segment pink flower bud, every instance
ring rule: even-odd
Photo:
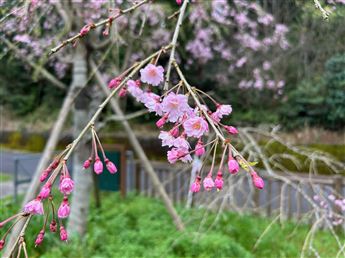
[[[119,95],[121,97],[125,97],[127,94],[127,88],[126,87],[122,87],[120,90]]]
[[[51,170],[53,170],[57,168],[60,162],[60,160],[58,159],[56,159],[50,164],[49,168],[50,166]]]
[[[115,174],[117,172],[117,168],[116,168],[115,164],[108,159],[105,159],[106,166],[108,171],[112,174]]]
[[[183,0],[176,0],[176,3],[179,5],[181,5]]]
[[[73,191],[74,187],[74,181],[68,176],[62,179],[64,180],[61,181],[59,186],[60,192],[64,194],[64,195],[68,195]]]
[[[201,177],[199,176],[197,176],[195,180],[192,184],[190,190],[191,192],[196,193],[200,191],[201,186],[200,181],[201,183]]]
[[[141,85],[141,81],[140,80],[136,80],[135,82],[138,87],[142,86]]]
[[[5,244],[5,240],[3,239],[1,239],[0,242],[0,252],[2,250]]]
[[[223,181],[222,172],[220,171],[219,170],[216,178],[214,182],[217,189],[218,190],[222,190],[223,186],[224,181],[223,183]]]
[[[40,182],[44,182],[48,177],[50,173],[52,170],[49,166],[48,168],[43,171],[40,177]]]
[[[122,77],[115,77],[115,78],[111,80],[108,84],[108,88],[110,89],[117,88],[120,84],[122,80]]]
[[[60,226],[60,239],[63,241],[67,241],[68,237],[68,236],[67,232],[63,226]]]
[[[202,141],[200,140],[202,139],[199,139],[195,147],[195,153],[197,156],[201,156],[205,153],[205,149]]]
[[[170,130],[170,134],[174,137],[175,137],[175,138],[179,136],[179,130],[178,126],[176,126]]]
[[[97,174],[101,174],[103,171],[103,164],[99,158],[96,158],[94,165],[94,172]]]
[[[81,29],[79,33],[80,33],[80,36],[84,36],[89,33],[90,29],[94,27],[94,24],[89,24],[87,25],[86,25]]]
[[[224,127],[228,133],[234,135],[238,134],[238,132],[237,128],[236,128],[232,126],[224,126]]]
[[[37,236],[36,240],[35,241],[35,246],[39,246],[43,241],[45,232],[43,231],[45,230],[41,230]]]
[[[83,169],[88,169],[90,167],[92,160],[93,159],[89,158],[83,163]]]
[[[24,212],[28,213],[35,214],[43,215],[44,211],[42,202],[40,197],[37,197],[37,198],[27,203],[24,207]]]
[[[254,170],[252,173],[251,171],[252,180],[255,187],[259,189],[263,189],[264,187],[264,183],[263,179],[259,176],[257,174]]]
[[[156,125],[158,128],[162,128],[166,122],[167,120],[166,116],[163,116],[163,117],[159,119],[156,123]]]
[[[229,171],[231,174],[235,174],[239,172],[239,165],[237,161],[230,156],[228,161],[228,165]]]
[[[61,218],[67,218],[69,216],[70,212],[70,207],[68,202],[68,198],[65,197],[58,210],[58,217]]]
[[[40,199],[45,199],[49,197],[51,190],[51,183],[47,182],[42,188],[39,194],[39,196],[42,198]]]
[[[50,224],[50,231],[52,232],[56,232],[57,230],[57,224],[55,220],[53,219]]]
[[[206,191],[208,191],[212,190],[212,189],[215,185],[214,186],[214,182],[211,176],[210,175],[206,177],[203,181],[203,185]]]

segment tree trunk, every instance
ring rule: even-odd
[[[75,184],[75,188],[72,196],[71,205],[71,212],[68,224],[68,231],[73,234],[73,232],[82,236],[86,231],[87,220],[90,202],[90,191],[92,184],[92,179],[91,174],[87,171],[83,171],[83,161],[88,158],[89,149],[84,138],[78,145],[73,156],[73,177]],[[74,57],[72,83],[77,89],[81,89],[87,82],[87,59],[85,46],[82,44],[78,44]],[[88,121],[89,107],[89,100],[86,92],[88,90],[84,89],[75,101],[73,124],[74,129],[73,130],[74,137],[78,136],[80,132],[84,127],[86,122]]]
[[[141,163],[151,180],[155,189],[160,195],[165,205],[168,212],[172,218],[177,229],[177,230],[182,231],[184,230],[184,225],[180,217],[174,207],[172,202],[166,192],[163,186],[155,172],[143,149],[138,140],[127,120],[122,120],[121,122],[126,132],[131,143],[133,148],[140,159]],[[108,95],[110,94],[109,90],[106,85],[97,69],[96,65],[91,61],[91,66],[95,73],[96,78],[105,94]],[[119,116],[124,117],[124,113],[122,111],[117,101],[113,98],[109,102],[114,112]]]

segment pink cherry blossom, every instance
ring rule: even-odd
[[[127,94],[127,88],[126,87],[122,87],[119,92],[119,96],[121,97],[125,97]]]
[[[115,78],[111,80],[108,84],[108,88],[110,89],[117,88],[120,84],[122,81],[122,77],[115,77]]]
[[[192,158],[189,153],[188,149],[178,148],[174,148],[167,152],[167,156],[168,160],[171,164],[176,163],[177,160],[180,160],[185,163],[193,161],[192,160]]]
[[[72,192],[74,187],[74,183],[72,179],[69,177],[65,177],[65,179],[64,177],[60,183],[59,188],[60,192],[66,195],[68,195]]]
[[[190,147],[190,144],[189,143],[184,136],[179,136],[181,137],[176,138],[173,143],[173,146],[177,148],[187,149],[187,151]]]
[[[83,169],[88,169],[91,165],[92,159],[90,158],[86,160],[83,164]]]
[[[201,139],[199,139],[195,147],[195,155],[200,156],[202,156],[205,152],[205,148]]]
[[[158,128],[162,128],[167,121],[167,116],[166,115],[161,118],[156,122],[156,125]]]
[[[208,175],[203,181],[203,185],[205,190],[208,191],[212,190],[212,189],[215,185],[213,180],[211,176],[212,175]]]
[[[190,118],[183,123],[183,126],[185,130],[186,135],[189,137],[193,137],[200,138],[204,133],[208,132],[208,124],[203,118],[196,116],[197,117]]]
[[[239,165],[237,161],[231,157],[229,157],[228,164],[229,171],[231,174],[235,174],[239,172]]]
[[[41,230],[37,236],[36,240],[35,241],[35,246],[39,246],[43,241],[45,232],[43,231],[45,230]]]
[[[143,96],[143,91],[134,80],[129,80],[127,83],[127,89],[130,94],[140,103]]]
[[[219,170],[216,178],[214,182],[217,189],[218,190],[222,190],[224,182],[223,183],[223,178],[221,170],[220,172]]]
[[[67,218],[69,216],[70,212],[70,206],[68,202],[68,200],[69,199],[65,198],[64,199],[60,206],[58,210],[58,217],[61,218]]]
[[[214,121],[219,122],[223,117],[228,115],[232,112],[232,108],[231,105],[219,105],[218,104],[217,109],[214,113],[212,113],[211,117],[212,117]]]
[[[188,98],[186,95],[180,94],[176,94],[172,92],[171,92],[163,99],[162,104],[162,111],[168,114],[168,120],[171,122],[176,122],[180,117],[184,115],[184,113],[189,111],[190,109],[189,105],[188,104]]]
[[[172,147],[174,143],[175,137],[173,137],[171,133],[166,131],[161,131],[158,137],[158,138],[162,140],[162,146],[167,146]]]
[[[57,228],[57,224],[55,220],[53,219],[50,224],[49,227],[51,232],[56,232]]]
[[[161,66],[156,66],[152,64],[148,64],[146,67],[140,70],[141,78],[141,80],[142,82],[150,84],[154,86],[158,86],[164,79],[164,74],[163,76],[164,68]]]
[[[178,125],[175,125],[174,128],[171,129],[170,132],[173,137],[178,137],[179,133],[179,129]]]
[[[68,233],[67,232],[63,226],[60,226],[60,239],[63,241],[67,241],[68,237]]]
[[[263,189],[264,187],[264,182],[262,178],[254,171],[252,171],[251,174],[253,183],[255,187],[259,189]]]
[[[51,185],[48,181],[42,188],[39,194],[39,196],[42,198],[40,199],[45,199],[49,197],[51,190]]]
[[[117,172],[117,168],[114,163],[109,160],[110,159],[105,159],[106,166],[108,171],[112,174],[115,174]]]
[[[161,106],[160,96],[154,93],[150,92],[146,92],[142,94],[141,101],[145,106],[147,109],[148,107],[149,112],[155,112],[157,116],[158,115],[161,116],[163,115],[162,104]]]
[[[103,171],[103,164],[99,158],[96,158],[94,165],[94,172],[97,174],[101,174]]]
[[[224,126],[224,127],[228,133],[233,135],[238,134],[238,132],[237,128],[236,128],[232,126]]]
[[[192,184],[190,188],[190,191],[194,193],[199,192],[201,187],[200,181],[201,183],[201,177],[199,176],[197,176],[195,180]]]
[[[42,202],[40,197],[37,198],[27,203],[24,207],[24,212],[28,213],[35,214],[43,215],[44,211]]]

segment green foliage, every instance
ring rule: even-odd
[[[21,146],[22,137],[21,132],[13,132],[9,135],[8,140],[6,146],[9,148],[14,149],[19,148],[17,147]]]
[[[15,114],[19,116],[24,116],[34,111],[43,104],[46,104],[44,116],[49,116],[53,110],[56,110],[60,105],[62,97],[64,93],[55,87],[48,85],[43,81],[33,79],[30,72],[28,72],[28,68],[24,66],[21,62],[8,55],[7,55],[1,59],[0,66],[1,73],[0,74],[0,99],[4,100],[0,103],[11,110]]]
[[[26,235],[30,257],[45,257],[49,258],[68,257],[213,257],[239,257],[243,258],[258,257],[299,257],[304,241],[309,227],[287,222],[282,225],[275,223],[254,248],[255,243],[269,224],[270,220],[253,216],[241,215],[235,213],[225,212],[220,215],[216,224],[210,228],[216,218],[215,213],[201,209],[189,209],[177,208],[186,223],[186,231],[182,233],[177,232],[163,204],[159,201],[130,194],[126,199],[121,198],[119,194],[102,194],[102,208],[98,210],[92,207],[89,219],[88,231],[84,239],[73,235],[67,243],[62,243],[59,239],[57,234],[47,233],[41,246],[34,248],[34,238],[41,228],[42,217],[35,216]],[[313,246],[319,252],[321,257],[334,257],[337,252],[337,243],[328,231],[320,231],[315,234]],[[5,206],[3,201],[0,210],[0,220],[4,219],[18,209],[18,205],[9,204]],[[313,255],[307,252],[307,257]]]
[[[306,80],[297,85],[297,87],[289,92],[287,102],[281,107],[281,120],[287,128],[293,128],[305,125],[312,126],[323,126],[332,129],[342,129],[345,125],[345,54],[343,55],[336,55],[328,60],[325,65],[325,72],[322,78],[316,81]]]
[[[0,183],[5,182],[11,181],[12,180],[12,176],[7,174],[1,173],[0,171]]]
[[[326,114],[325,103],[325,87],[323,83],[310,81],[302,81],[295,89],[289,92],[287,98],[288,98],[287,102],[283,104],[280,110],[281,114],[281,121],[286,127],[290,129],[303,126],[319,126],[324,123],[323,119]]]
[[[33,134],[28,139],[26,143],[25,149],[29,151],[38,152],[42,151],[44,149],[45,141],[45,140],[41,135]]]
[[[326,62],[325,68],[326,72],[325,77],[326,89],[325,102],[327,111],[326,116],[327,126],[331,128],[343,128],[345,125],[345,54],[339,55],[333,57]]]

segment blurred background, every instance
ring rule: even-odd
[[[106,108],[96,126],[103,144],[122,172],[113,177],[92,177],[91,172],[81,171],[81,164],[88,156],[89,142],[85,141],[69,165],[74,175],[83,174],[76,182],[90,187],[84,194],[87,198],[73,196],[75,202],[82,203],[87,211],[83,213],[77,210],[71,214],[70,232],[74,232],[68,245],[60,242],[56,236],[48,233],[42,246],[33,249],[33,241],[41,226],[40,218],[35,218],[28,235],[31,256],[56,257],[344,257],[345,165],[345,2],[341,0],[328,0],[319,2],[329,16],[325,21],[322,10],[315,8],[315,1],[280,0],[236,1],[210,0],[206,1],[191,1],[181,28],[177,49],[177,59],[191,83],[222,103],[232,105],[233,113],[225,123],[239,127],[240,135],[233,141],[244,156],[254,163],[264,177],[266,188],[259,192],[252,187],[246,173],[226,178],[227,187],[221,192],[203,193],[193,196],[188,192],[197,161],[189,166],[171,166],[166,163],[166,152],[157,138],[159,131],[155,127],[156,117],[143,111],[143,106],[130,97],[117,100],[124,113],[132,114],[129,123],[162,184],[186,226],[185,232],[178,232],[160,200],[159,195],[128,137],[128,130],[124,128],[111,107]],[[102,36],[106,28],[99,27],[74,44],[65,47],[52,56],[48,56],[51,48],[79,31],[83,26],[106,18],[117,10],[131,7],[134,1],[115,0],[69,1],[0,1],[0,47],[1,151],[0,156],[1,220],[18,210],[42,157],[47,143],[56,129],[51,145],[59,151],[72,141],[105,97],[100,85],[108,82],[131,65],[170,42],[177,20],[179,6],[172,0],[163,0],[145,4],[115,21],[107,37]],[[170,56],[163,54],[158,62],[165,67]],[[173,73],[171,78],[177,82],[177,76]]]

